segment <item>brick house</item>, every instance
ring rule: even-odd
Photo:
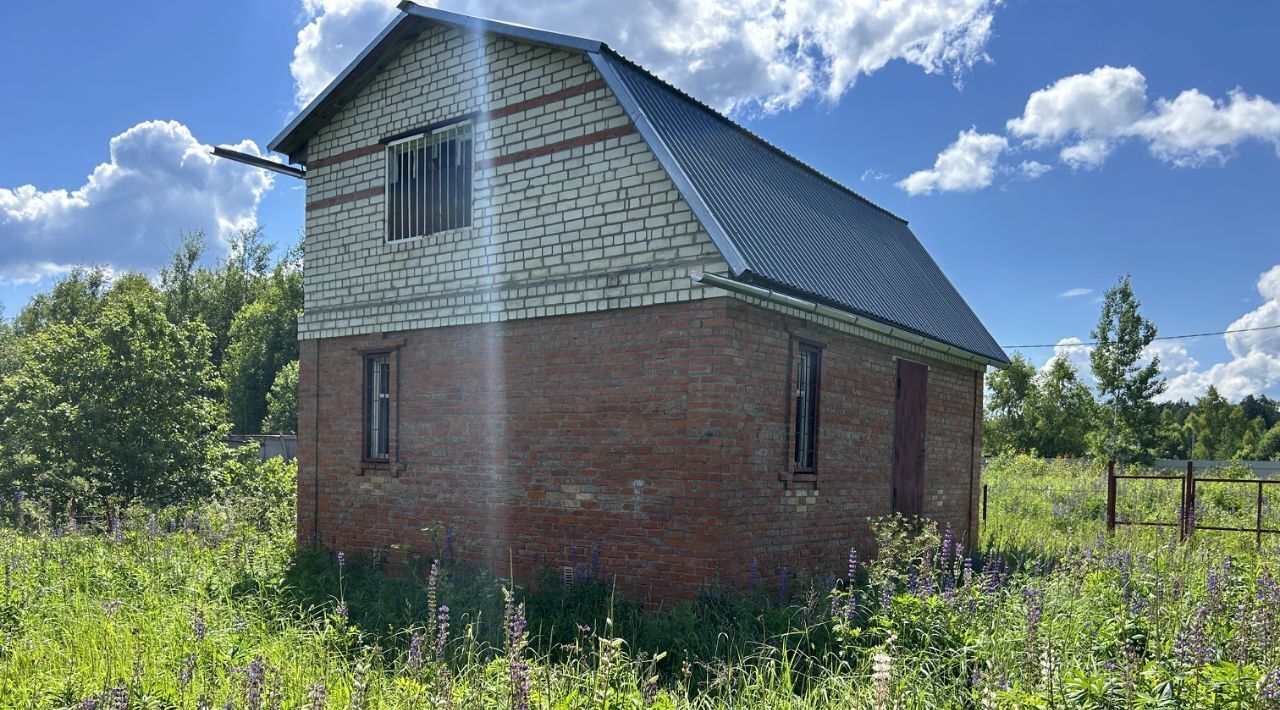
[[[711,587],[743,588],[754,566],[766,583],[777,574],[838,571],[851,544],[868,545],[867,518],[897,511],[932,517],[974,538],[984,369],[1008,359],[903,221],[777,149],[597,42],[405,4],[398,18],[269,145],[306,169],[306,296],[300,331],[298,540],[338,549],[436,553],[424,528],[436,528],[461,557],[526,576],[592,562],[634,598],[677,599]]]

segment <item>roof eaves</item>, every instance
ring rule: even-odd
[[[599,51],[602,46],[600,41],[533,28],[521,25],[471,16],[419,5],[409,0],[404,0],[397,6],[404,14],[462,29],[489,34],[501,35],[558,48],[575,50],[585,52]]]
[[[393,19],[355,59],[336,76],[322,92],[318,95],[302,110],[269,142],[267,147],[270,151],[284,153],[292,157],[297,148],[289,139],[315,112],[330,101],[353,75],[362,70],[368,70],[367,62],[375,53],[383,50],[383,45],[389,36],[398,31],[410,16],[403,13]]]
[[[734,244],[671,151],[647,117],[639,103],[610,61],[610,56],[620,56],[604,45],[600,51],[589,51],[588,55],[604,80],[670,177],[725,259],[735,277],[742,277],[750,272],[750,267],[738,247]]]

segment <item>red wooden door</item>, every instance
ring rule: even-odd
[[[926,409],[928,369],[925,365],[899,359],[896,382],[895,417],[893,444],[893,510],[906,516],[917,516],[923,513],[924,488],[923,481],[925,454]]]

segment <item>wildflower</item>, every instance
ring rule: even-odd
[[[445,648],[448,638],[450,619],[450,611],[448,606],[443,605],[439,607],[438,616],[437,634],[435,640],[435,657],[437,661],[443,661]]]
[[[415,678],[420,675],[423,667],[423,645],[425,641],[425,637],[419,633],[415,633],[411,638],[408,653],[408,659],[407,666],[408,670]]]
[[[600,554],[601,550],[600,543],[597,542],[593,545],[591,555],[591,575],[592,579],[599,579],[600,575]]]
[[[789,588],[788,571],[786,567],[782,567],[778,579],[778,593],[779,603],[782,604],[788,600],[789,596]]]
[[[319,678],[308,690],[308,698],[310,701],[310,706],[311,710],[322,710],[326,707],[327,691],[324,678]]]
[[[504,589],[506,626],[506,641],[512,697],[512,707],[516,710],[528,710],[531,685],[528,663],[524,656],[528,641],[523,603],[515,604],[514,595],[510,590]]]
[[[180,686],[185,687],[191,682],[196,664],[196,655],[190,652],[183,660],[180,666],[179,673],[179,682]]]
[[[1042,592],[1037,589],[1029,588],[1023,591],[1027,610],[1026,619],[1026,645],[1028,654],[1031,655],[1036,641],[1043,612]]]
[[[431,619],[435,617],[437,608],[437,590],[439,574],[439,560],[433,560],[428,577],[427,586],[428,611]]]
[[[890,695],[890,680],[892,675],[894,659],[889,651],[897,637],[891,635],[873,658],[873,673],[872,677],[874,689],[874,696],[873,705],[877,710],[881,710],[888,707],[888,702]]]
[[[443,554],[443,556],[447,559],[453,560],[454,550],[455,531],[450,527],[446,527],[446,538]]]
[[[123,602],[115,600],[101,603],[104,612],[108,617],[113,619]]]
[[[752,564],[749,570],[748,583],[750,589],[754,590],[760,585],[760,574],[758,561],[753,560]]]
[[[337,564],[339,568],[340,573],[345,567],[346,558],[344,551],[338,551],[336,554],[336,558]]]
[[[854,583],[856,578],[858,559],[856,548],[851,546],[848,559],[848,574],[847,579],[850,585]]]
[[[261,657],[255,657],[245,668],[235,669],[242,677],[244,688],[246,708],[250,710],[259,710],[262,706],[263,692],[265,685],[266,666]]]
[[[1271,670],[1264,676],[1259,685],[1259,693],[1262,699],[1267,701],[1274,706],[1280,704],[1280,667],[1276,667]]]
[[[233,626],[235,633],[243,633],[247,630],[248,626],[247,621],[242,617],[235,619]]]
[[[207,633],[207,626],[202,611],[197,610],[191,620],[192,631],[194,639],[198,642],[203,642]]]
[[[1189,623],[1185,624],[1174,639],[1174,654],[1176,659],[1186,667],[1195,667],[1211,663],[1214,659],[1214,650],[1206,637],[1206,628],[1210,612],[1208,606],[1203,603],[1198,605]]]

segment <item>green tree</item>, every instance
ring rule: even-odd
[[[1191,443],[1190,429],[1185,425],[1186,414],[1180,418],[1176,409],[1161,408],[1160,419],[1157,430],[1155,454],[1156,458],[1175,459],[1185,459],[1190,457]]]
[[[237,433],[258,433],[267,412],[267,396],[281,368],[298,357],[297,321],[302,305],[302,288],[301,271],[282,264],[277,266],[259,298],[245,306],[236,316],[232,324],[228,348],[222,369],[227,386],[227,397],[233,429]]]
[[[261,429],[264,433],[297,434],[299,360],[294,360],[281,368],[277,374],[270,390],[267,395],[267,415],[262,424]]]
[[[1082,456],[1087,452],[1087,438],[1096,423],[1096,404],[1091,391],[1079,378],[1076,368],[1066,358],[1056,357],[1051,359],[1047,369],[1038,376],[1028,396],[1026,418],[1031,434],[1032,447],[1045,457]]]
[[[18,335],[12,323],[4,317],[4,307],[0,303],[0,379],[16,370],[21,361],[21,352]]]
[[[1105,293],[1098,324],[1092,335],[1097,344],[1089,356],[1100,399],[1105,411],[1104,424],[1091,438],[1091,447],[1095,453],[1124,463],[1151,461],[1157,444],[1158,410],[1153,399],[1165,390],[1166,384],[1160,373],[1158,355],[1143,365],[1146,347],[1156,338],[1157,327],[1139,313],[1140,304],[1133,292],[1129,276],[1124,276]]]
[[[166,319],[162,295],[140,274],[119,278],[101,298],[96,313],[63,321],[52,319],[23,340],[26,356],[20,367],[0,383],[0,488],[20,488],[46,499],[60,510],[74,501],[98,506],[139,501],[153,506],[207,494],[212,489],[214,473],[223,455],[224,414],[220,402],[206,393],[217,390],[216,376],[209,364],[209,332],[199,322],[176,325]]]
[[[1267,430],[1250,452],[1249,458],[1256,460],[1280,461],[1280,422]]]
[[[103,296],[110,284],[109,274],[101,266],[89,269],[77,268],[58,280],[50,291],[36,294],[19,313],[13,325],[18,335],[30,335],[52,325],[91,321],[98,316]]]
[[[1246,396],[1241,400],[1240,405],[1247,419],[1262,418],[1264,430],[1269,430],[1280,422],[1280,403],[1265,395],[1255,395],[1251,394]]]
[[[1022,452],[1031,449],[1032,435],[1026,416],[1027,404],[1035,387],[1036,369],[1019,353],[1015,353],[1008,367],[993,371],[987,379],[988,394],[986,400],[986,413],[983,426],[984,448],[988,453],[995,454],[1011,451]]]
[[[1204,395],[1198,399],[1187,419],[1186,426],[1192,438],[1191,459],[1233,459],[1239,451],[1248,423],[1241,408],[1222,397],[1214,386],[1210,385]]]

